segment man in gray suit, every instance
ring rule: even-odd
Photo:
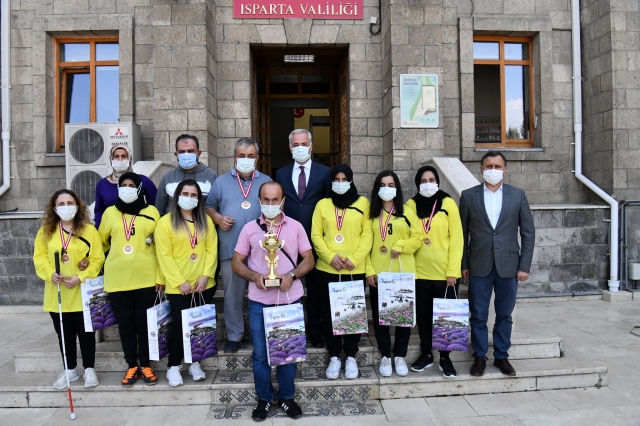
[[[512,313],[515,306],[518,283],[528,279],[533,254],[535,231],[532,214],[524,191],[502,183],[507,163],[503,154],[491,151],[484,155],[481,161],[481,169],[485,183],[461,192],[460,209],[464,239],[464,248],[462,262],[462,276],[469,281],[470,322],[474,362],[470,370],[471,376],[483,376],[486,365],[488,346],[488,335],[487,322],[491,295],[495,291],[495,325],[493,330],[494,364],[505,375],[516,376],[515,370],[508,361],[508,351],[511,345]],[[521,247],[518,242],[518,231],[520,235]]]

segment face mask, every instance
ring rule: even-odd
[[[117,172],[124,172],[128,170],[129,166],[129,160],[112,160],[111,164],[114,171]]]
[[[196,198],[187,197],[183,196],[179,196],[178,202],[178,206],[182,208],[182,209],[186,211],[190,211],[197,207],[198,205],[198,201],[200,201]]]
[[[486,182],[491,185],[495,185],[499,183],[503,180],[503,176],[504,172],[503,170],[492,169],[488,169],[488,170],[483,171],[483,177],[485,181]]]
[[[59,217],[64,221],[68,221],[73,219],[75,216],[77,212],[77,206],[73,205],[70,205],[66,206],[60,206],[56,207],[56,212]]]
[[[239,172],[244,173],[250,173],[254,171],[255,169],[255,159],[251,158],[237,158],[236,163],[236,168]]]
[[[352,182],[334,182],[336,181],[332,182],[332,191],[336,193],[341,195],[345,193],[350,189],[351,183]]]
[[[310,147],[302,146],[297,146],[292,148],[292,154],[293,158],[296,162],[303,163],[304,163],[310,159]]]
[[[139,188],[123,187],[119,187],[118,190],[118,195],[119,197],[124,203],[129,204],[137,200],[139,192]]]
[[[188,170],[194,168],[197,164],[197,154],[195,153],[181,153],[183,154],[178,154],[178,162],[181,168]]]
[[[420,185],[420,194],[423,196],[428,198],[434,195],[439,189],[439,185],[436,183],[423,183],[421,184]]]
[[[397,190],[397,188],[389,187],[380,187],[379,190],[378,194],[380,198],[384,201],[389,201],[393,200],[396,196]]]
[[[264,216],[268,219],[272,219],[276,217],[281,211],[281,205],[269,205],[261,204],[261,211]]]

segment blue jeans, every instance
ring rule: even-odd
[[[469,293],[471,336],[472,347],[474,351],[473,357],[487,360],[488,342],[488,331],[487,324],[490,301],[493,289],[495,293],[494,305],[496,317],[493,334],[494,359],[507,359],[511,343],[510,339],[512,330],[512,313],[515,306],[517,289],[517,281],[515,277],[509,278],[501,278],[494,265],[489,275],[484,277],[470,276]]]
[[[271,368],[268,362],[268,351],[266,343],[265,331],[263,313],[263,308],[272,306],[249,300],[248,310],[250,325],[251,340],[254,347],[252,354],[254,381],[256,393],[259,399],[269,402],[274,401],[274,389],[271,382]],[[293,399],[295,392],[295,386],[294,382],[297,371],[297,362],[276,367],[276,377],[279,387],[275,400],[288,399]],[[300,303],[300,299],[291,303]]]

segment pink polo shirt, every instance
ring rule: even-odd
[[[276,234],[281,226],[279,240],[284,242],[284,247],[276,253],[279,257],[275,271],[277,275],[283,275],[292,271],[295,267],[281,251],[285,250],[293,261],[297,263],[299,254],[312,249],[304,228],[299,222],[286,216],[283,212],[280,227],[273,227]],[[254,219],[245,225],[241,231],[234,251],[247,257],[247,265],[249,269],[261,274],[267,275],[269,271],[265,257],[267,253],[260,245],[259,241],[265,241],[264,232]],[[249,299],[267,305],[273,305],[277,303],[278,288],[269,288],[265,291],[258,289],[254,282],[249,282]],[[288,292],[289,301],[293,302],[303,296],[302,282],[298,279],[293,282],[291,289]],[[287,295],[281,291],[279,299],[279,304],[288,304]],[[259,223],[267,225],[261,214]]]

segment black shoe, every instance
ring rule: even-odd
[[[311,347],[318,348],[322,348],[325,346],[321,334],[317,333],[311,333],[307,335],[307,340],[309,343]]]
[[[448,358],[440,358],[439,363],[439,368],[443,373],[443,377],[447,378],[456,377],[457,377],[457,373],[453,365],[451,360]]]
[[[286,399],[284,400],[278,400],[278,404],[285,412],[289,418],[294,419],[298,419],[302,417],[302,411],[298,404],[292,399]]]
[[[410,369],[415,372],[421,372],[425,369],[433,366],[433,357],[431,353],[426,354],[422,353],[418,359],[411,365]]]
[[[263,421],[267,418],[270,407],[271,404],[268,402],[260,399],[258,402],[257,407],[253,410],[252,415],[252,419],[255,421]]]
[[[240,347],[241,342],[239,340],[238,342],[232,341],[227,341],[225,344],[224,348],[224,352],[227,353],[234,353],[238,351]]]

